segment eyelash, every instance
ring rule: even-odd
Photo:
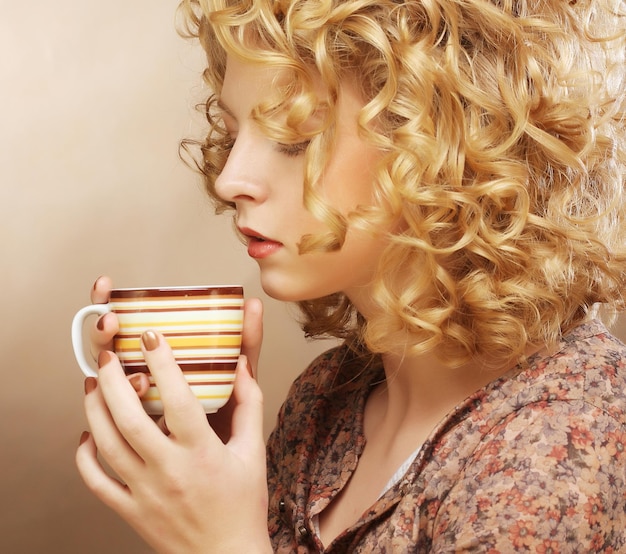
[[[296,157],[302,154],[304,154],[310,143],[310,140],[297,143],[276,143],[276,148],[278,152],[287,156],[288,157]],[[234,146],[235,140],[231,138],[226,138],[224,146],[228,151]]]
[[[282,143],[277,143],[277,148],[280,153],[284,154],[289,157],[296,157],[304,153],[309,145],[311,141],[304,141],[304,142],[288,144]]]

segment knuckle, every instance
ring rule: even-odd
[[[115,422],[121,434],[126,440],[131,442],[144,436],[146,431],[146,425],[148,424],[152,425],[152,422],[141,406],[137,406],[137,410],[127,410],[123,415],[123,417],[118,417]]]
[[[146,420],[149,416],[145,414],[126,414],[124,418],[117,422],[118,428],[121,433],[127,440],[131,441],[142,436],[145,432]]]
[[[253,402],[258,404],[262,406],[264,405],[264,396],[260,387],[256,386],[253,386],[250,395]]]
[[[119,446],[113,441],[102,438],[96,441],[98,451],[104,460],[108,463],[117,460],[120,456],[121,452]]]
[[[96,497],[101,498],[107,494],[107,488],[104,479],[91,475],[84,475],[83,479],[87,487]]]
[[[169,394],[162,395],[165,404],[167,408],[167,412],[176,414],[185,411],[189,407],[191,399],[195,400],[195,398],[189,391],[181,390],[183,391],[169,390]]]

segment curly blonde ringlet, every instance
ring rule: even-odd
[[[522,356],[527,344],[553,343],[567,329],[594,314],[599,303],[613,312],[623,308],[626,285],[626,203],[624,193],[626,158],[626,12],[623,0],[275,0],[182,0],[187,33],[200,39],[209,61],[203,78],[216,96],[221,92],[227,53],[288,73],[292,78],[276,84],[277,96],[257,108],[253,115],[269,137],[284,142],[312,140],[306,154],[304,205],[329,226],[327,236],[303,238],[302,251],[340,248],[348,228],[394,228],[373,286],[376,313],[365,321],[342,293],[300,303],[306,334],[342,336],[376,354],[398,348],[417,353],[434,350],[449,364],[461,364],[471,359],[500,360]],[[384,153],[373,185],[375,202],[343,217],[325,203],[322,188],[325,164],[332,153],[335,102],[342,80],[356,76],[366,103],[359,117],[360,132]],[[199,162],[209,193],[220,209],[229,208],[215,193],[214,183],[228,155],[230,141],[213,109],[213,95],[205,103],[209,129]],[[316,128],[303,133],[303,124],[316,113],[323,113]],[[312,82],[317,75],[327,88],[325,96],[316,95]]]

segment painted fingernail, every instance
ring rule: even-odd
[[[167,426],[166,420],[164,415],[157,420],[157,425],[166,436],[169,436],[171,433]]]
[[[97,320],[96,326],[99,331],[103,331],[104,329],[104,319],[106,314],[102,316]]]
[[[159,345],[159,341],[158,337],[154,331],[147,331],[143,333],[143,334],[141,339],[145,349],[148,351],[152,351],[156,349]]]
[[[101,351],[98,356],[98,366],[101,367],[105,365],[111,361],[112,357],[111,353],[107,351]]]
[[[97,386],[97,380],[93,377],[87,377],[84,382],[84,388],[85,394],[88,394],[94,390]]]
[[[128,380],[134,389],[135,391],[139,391],[141,388],[142,377],[141,374],[134,374],[129,376],[128,375]]]
[[[97,287],[99,280],[104,276],[99,276],[101,277],[98,277],[95,281],[93,285],[93,289],[94,291],[98,288]]]
[[[83,431],[80,437],[79,445],[81,445],[85,443],[88,439],[90,435],[90,433],[86,431]]]

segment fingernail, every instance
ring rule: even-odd
[[[254,377],[251,365],[247,356],[243,355],[241,355],[242,361],[246,370],[250,376],[254,378]]]
[[[103,331],[104,329],[104,319],[106,314],[102,316],[97,320],[96,326],[99,331]]]
[[[107,351],[101,351],[98,356],[98,366],[101,367],[105,365],[111,361],[112,357],[111,353]]]
[[[98,277],[95,281],[93,285],[93,290],[95,291],[97,287],[99,280],[104,276],[99,276],[101,277]]]
[[[156,423],[159,428],[168,437],[171,433],[167,426],[166,419],[165,421],[165,416],[163,416],[158,419]]]
[[[147,331],[143,333],[143,334],[141,339],[145,349],[148,351],[152,351],[156,349],[159,345],[159,339],[154,331]]]
[[[250,376],[254,378],[254,375],[251,364],[250,364],[248,359],[246,359],[246,368]]]
[[[88,394],[94,390],[97,386],[97,381],[98,380],[93,377],[87,377],[84,382],[84,388],[85,394]]]
[[[141,388],[141,381],[142,379],[141,374],[135,374],[128,376],[128,380],[134,389],[135,391],[139,391]]]
[[[81,434],[80,438],[79,445],[81,445],[85,443],[88,439],[90,435],[89,432],[85,431]]]

